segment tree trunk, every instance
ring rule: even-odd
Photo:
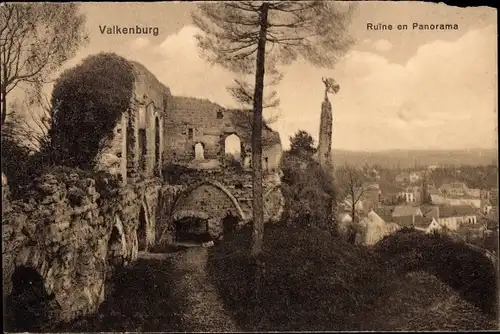
[[[354,193],[353,191],[351,195],[352,197],[352,204],[351,208],[352,222],[354,223],[356,222],[355,218],[356,213],[356,209],[355,208],[356,204],[354,200]]]
[[[5,95],[3,91],[0,93],[1,95],[1,124],[2,126],[5,122],[6,118],[7,107],[6,98],[6,93]]]
[[[4,124],[6,120],[7,110],[7,102],[6,98],[7,96],[6,90],[4,86],[4,84],[2,84],[2,86],[0,90],[1,106],[1,125],[3,125]]]
[[[265,69],[265,57],[266,37],[268,21],[268,3],[264,2],[261,7],[260,14],[260,29],[257,53],[256,66],[256,74],[254,98],[253,113],[252,140],[252,159],[253,181],[253,221],[252,248],[251,253],[254,257],[262,251],[264,224],[263,197],[262,172],[262,111]]]

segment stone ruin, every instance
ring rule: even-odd
[[[160,241],[171,241],[171,228],[176,220],[191,216],[209,219],[209,232],[215,239],[221,235],[221,220],[229,209],[238,216],[241,225],[251,220],[252,210],[252,196],[249,154],[250,145],[249,132],[241,118],[242,110],[228,110],[206,100],[172,96],[169,89],[158,81],[155,76],[139,63],[132,62],[135,76],[134,97],[115,126],[113,134],[97,157],[97,168],[93,171],[85,171],[72,168],[59,167],[36,177],[26,189],[24,199],[10,199],[8,180],[2,172],[2,236],[4,297],[14,298],[35,281],[40,283],[41,293],[36,301],[47,311],[47,321],[67,321],[79,316],[95,312],[105,298],[106,278],[116,263],[127,265],[135,260],[140,252],[146,252]],[[263,131],[265,145],[263,150],[265,217],[267,221],[279,221],[284,207],[284,199],[280,189],[280,175],[279,164],[282,152],[279,135],[266,126]],[[228,168],[225,164],[225,140],[232,135],[239,136],[241,152],[239,159],[241,170]],[[181,166],[185,169],[174,182],[165,166]],[[201,144],[204,154],[198,150]]]

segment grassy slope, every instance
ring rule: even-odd
[[[263,274],[260,279],[260,284],[254,284],[255,279],[252,263],[247,256],[251,233],[250,228],[245,228],[212,250],[209,259],[209,271],[228,308],[234,311],[241,327],[247,330],[271,331],[278,330],[381,330],[402,329],[413,330],[430,328],[439,329],[491,329],[491,321],[472,305],[463,301],[447,286],[429,274],[408,274],[407,268],[395,266],[378,253],[371,252],[362,247],[356,247],[316,229],[301,229],[282,226],[266,227],[264,253],[261,258]],[[429,311],[429,305],[439,305],[436,311]],[[436,322],[436,313],[440,321]]]
[[[370,313],[365,314],[362,327],[367,330],[402,331],[455,331],[492,330],[498,327],[498,322],[482,313],[480,309],[460,297],[458,293],[449,286],[441,281],[435,276],[422,271],[409,273],[394,282],[393,290],[378,300]]]

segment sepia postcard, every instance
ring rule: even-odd
[[[185,1],[179,2],[9,2],[0,4],[0,71],[2,206],[3,324],[5,332],[92,332],[499,331],[499,269],[497,8],[476,0],[467,5],[416,1]]]

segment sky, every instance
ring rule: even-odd
[[[303,61],[298,61],[283,69],[284,78],[276,88],[281,102],[279,109],[266,110],[267,116],[278,116],[278,120],[270,126],[279,132],[285,148],[289,145],[289,137],[299,130],[307,130],[317,141],[324,88],[321,77],[334,77],[341,87],[339,93],[330,97],[333,109],[333,149],[364,151],[375,151],[393,149],[446,149],[497,148],[497,28],[496,9],[486,7],[460,8],[440,4],[416,2],[370,2],[358,2],[356,10],[348,31],[356,42],[334,68],[317,68]],[[141,62],[176,95],[206,98],[225,107],[238,107],[225,88],[234,80],[235,75],[219,67],[210,65],[200,57],[195,38],[198,31],[191,21],[191,12],[196,10],[196,3],[161,3],[81,3],[81,11],[86,15],[89,42],[64,68],[72,67],[88,56],[101,52],[114,52],[128,59]],[[99,28],[105,25],[158,27],[159,35],[102,35]],[[427,31],[411,30],[414,22],[425,24],[458,24],[458,30]],[[408,24],[409,30],[368,30],[367,23]]]

